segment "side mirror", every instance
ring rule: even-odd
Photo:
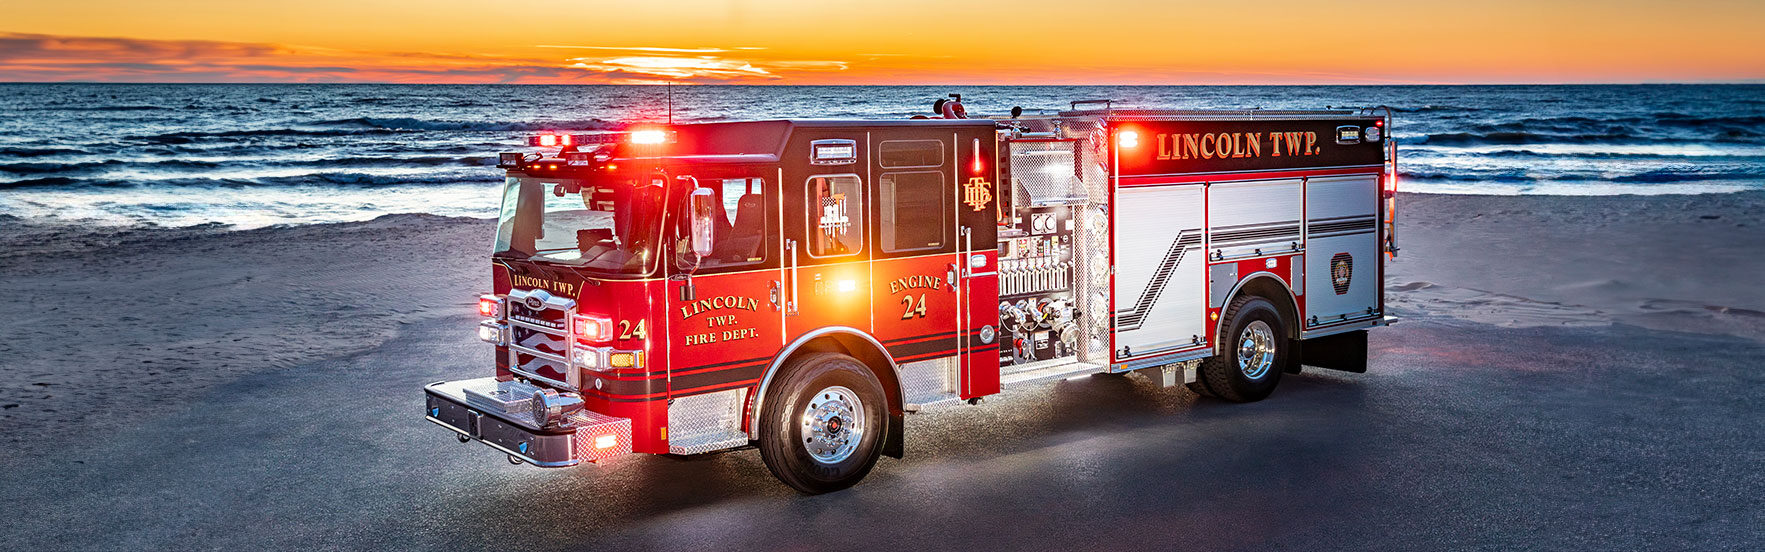
[[[697,188],[691,194],[690,201],[691,219],[691,246],[696,256],[700,258],[710,257],[714,249],[714,210],[722,207],[717,204],[715,193],[710,189],[706,188]]]

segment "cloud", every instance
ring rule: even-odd
[[[732,49],[716,48],[679,48],[657,47],[626,47],[604,46],[556,45],[535,45],[539,48],[572,49],[605,50],[639,52],[693,53],[717,53],[730,52]],[[744,50],[758,48],[735,48]]]
[[[790,74],[844,71],[848,65],[842,61],[743,59],[718,55],[742,51],[745,58],[758,54],[760,47],[710,48],[680,48],[637,46],[543,46],[608,51],[619,55],[561,58],[525,57],[439,52],[370,52],[275,44],[195,40],[164,40],[13,33],[0,33],[0,81],[193,82],[383,82],[406,83],[646,83],[669,82],[731,83],[776,81]]]

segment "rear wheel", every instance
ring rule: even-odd
[[[1226,321],[1221,338],[1226,351],[1203,362],[1198,383],[1209,395],[1235,402],[1253,402],[1267,397],[1276,387],[1292,353],[1287,324],[1274,304],[1265,298],[1254,296],[1243,296],[1233,301],[1223,314]]]
[[[804,493],[818,494],[850,487],[867,475],[877,461],[887,429],[886,402],[880,383],[865,365],[850,356],[828,353],[816,353],[796,359],[784,368],[766,400],[759,421],[759,449],[768,468],[778,479]]]

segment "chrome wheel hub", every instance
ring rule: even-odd
[[[807,399],[801,417],[802,433],[805,449],[818,463],[834,464],[849,458],[862,441],[866,430],[864,406],[855,392],[842,386],[833,386],[821,390]]]
[[[1258,379],[1268,374],[1273,365],[1276,352],[1276,337],[1269,325],[1260,320],[1254,320],[1242,332],[1236,355],[1238,367],[1246,377],[1253,380]]]

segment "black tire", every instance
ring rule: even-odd
[[[1221,338],[1226,352],[1203,361],[1198,382],[1213,396],[1233,402],[1254,402],[1268,397],[1277,386],[1293,352],[1286,321],[1272,302],[1259,296],[1242,296],[1233,301],[1222,315],[1225,320]],[[1253,351],[1244,366],[1240,366],[1241,349]],[[1246,337],[1253,338],[1247,345]]]
[[[794,359],[785,366],[769,390],[759,420],[758,444],[763,460],[773,475],[786,484],[806,494],[819,494],[847,488],[862,480],[875,465],[889,429],[886,398],[878,380],[864,364],[849,356],[831,353],[814,353]],[[840,420],[841,412],[851,412],[852,418],[862,418],[862,425],[854,428],[849,420]],[[824,431],[813,435],[804,420],[823,418],[815,424]],[[857,412],[852,410],[852,400],[841,400],[841,388],[855,395]],[[857,439],[848,452],[843,444],[851,442],[853,429],[859,429]]]

